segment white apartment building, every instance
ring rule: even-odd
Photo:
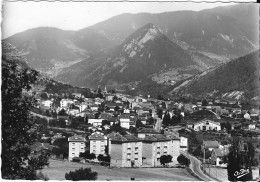
[[[69,146],[69,158],[70,162],[74,157],[79,157],[80,152],[81,153],[84,153],[85,151],[86,144],[86,140],[85,138],[81,136],[75,136],[77,135],[70,137],[68,138]]]
[[[104,155],[105,153],[105,149],[107,145],[107,137],[105,136],[101,133],[93,133],[89,136],[90,144],[90,153],[94,153],[97,157],[100,154]]]

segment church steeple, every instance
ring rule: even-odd
[[[107,89],[105,85],[104,92],[105,93],[107,93]]]

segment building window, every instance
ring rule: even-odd
[[[75,143],[72,143],[72,146],[75,146]]]
[[[138,150],[138,147],[135,147],[135,150]]]
[[[72,153],[72,156],[76,155],[74,154],[76,153]]]
[[[72,148],[72,151],[75,151],[75,148]]]
[[[157,154],[160,154],[160,152],[157,152]]]
[[[138,160],[138,158],[135,158],[135,160]]]

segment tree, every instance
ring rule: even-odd
[[[252,169],[251,167],[253,164],[254,159],[255,151],[253,144],[250,142],[248,143],[244,143],[241,138],[238,137],[234,137],[233,140],[232,144],[229,150],[228,158],[227,162],[227,166],[228,180],[231,181],[251,181],[252,179]],[[238,175],[236,174],[240,172],[240,170],[244,170],[248,172],[243,176]]]
[[[205,99],[203,99],[202,102],[202,106],[207,106],[208,104],[207,100]]]
[[[169,113],[168,112],[166,113],[165,114],[163,118],[162,124],[166,126],[169,126],[171,123],[171,118]]]
[[[136,120],[136,128],[142,127],[146,127],[145,126],[141,121],[139,118]]]
[[[98,160],[99,161],[103,161],[104,156],[105,155],[99,154],[97,158]]]
[[[91,171],[91,168],[81,168],[79,169],[74,171],[70,171],[70,172],[65,174],[65,179],[68,180],[78,181],[81,180],[96,180],[97,178],[98,173],[96,172]]]
[[[64,109],[63,109],[57,113],[59,114],[57,115],[63,116],[67,116],[68,115]]]
[[[188,167],[190,164],[190,159],[189,159],[185,156],[182,154],[178,156],[177,159],[178,163],[182,165],[184,165]]]
[[[115,106],[114,111],[119,111],[120,107],[119,106]]]
[[[54,148],[56,149],[52,152],[55,153],[57,155],[63,155],[63,156],[67,155],[67,154],[69,150],[68,138],[57,138],[53,143],[53,145],[57,146],[59,148]]]
[[[160,119],[162,119],[163,111],[162,109],[158,108],[157,110],[157,114]]]
[[[157,97],[157,100],[164,100],[163,96],[160,95],[160,93]]]
[[[165,166],[166,164],[172,161],[172,156],[170,155],[162,155],[160,158],[160,163]]]
[[[23,179],[32,180],[36,179],[37,174],[36,173],[37,166],[28,164],[31,159],[31,151],[30,146],[36,141],[37,137],[36,131],[31,130],[33,123],[29,121],[30,109],[34,106],[35,102],[35,98],[24,93],[32,88],[30,86],[36,82],[38,73],[36,71],[28,69],[24,69],[16,64],[14,63],[20,61],[20,56],[8,57],[3,50],[2,60],[2,131],[2,179]],[[6,46],[3,42],[3,49]]]
[[[46,92],[42,92],[40,95],[41,99],[43,100],[47,100],[48,98],[48,96]]]
[[[96,159],[96,155],[93,153],[89,153],[89,151],[85,151],[84,153],[80,153],[79,157],[83,157],[83,158],[91,160]]]
[[[110,125],[110,122],[107,120],[102,120],[102,126],[106,125]]]

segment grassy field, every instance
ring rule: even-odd
[[[66,161],[50,160],[50,166],[42,170],[42,173],[47,175],[50,180],[65,180],[65,172],[73,171],[82,167],[90,167],[94,171],[98,173],[98,180],[129,180],[133,177],[137,180],[148,181],[146,180],[153,181],[196,181],[198,180],[187,172],[186,169],[176,168],[114,168],[110,169],[102,166],[90,164],[82,164]]]

